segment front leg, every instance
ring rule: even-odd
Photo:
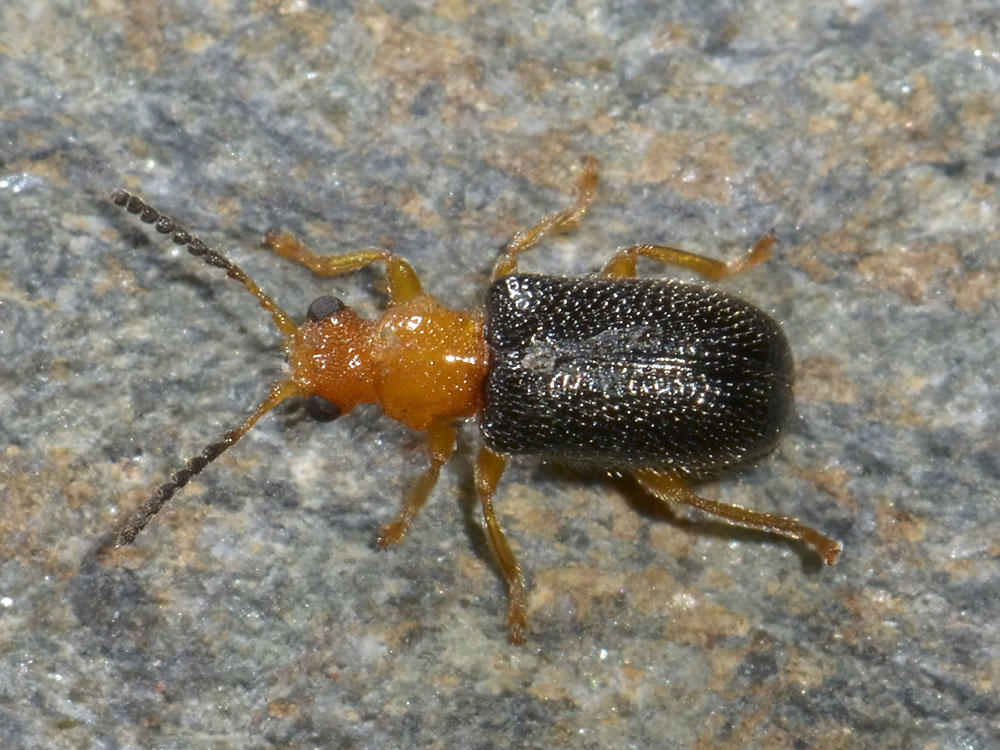
[[[438,480],[441,467],[449,460],[455,448],[457,432],[454,426],[447,422],[436,422],[427,430],[427,448],[432,464],[416,481],[410,489],[402,507],[396,518],[383,526],[375,544],[380,548],[385,548],[399,542],[405,534],[411,522],[426,503],[430,493]]]
[[[416,273],[406,260],[384,249],[374,247],[348,253],[321,255],[312,250],[296,237],[290,234],[280,234],[272,229],[267,232],[262,242],[263,246],[292,261],[304,266],[319,276],[336,276],[353,272],[377,262],[384,263],[388,280],[390,303],[396,304],[408,301],[422,293],[422,286]]]

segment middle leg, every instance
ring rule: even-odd
[[[475,470],[476,489],[482,506],[486,523],[488,537],[496,559],[508,588],[508,610],[507,621],[510,642],[514,644],[523,644],[527,619],[526,589],[522,572],[511,549],[504,532],[494,512],[492,501],[495,491],[506,466],[507,458],[483,445],[478,455]]]
[[[588,155],[583,162],[583,169],[577,184],[577,196],[573,204],[567,209],[550,215],[532,227],[519,231],[510,241],[494,265],[492,278],[496,279],[516,272],[519,254],[535,246],[545,237],[571,230],[576,226],[592,202],[596,191],[598,177],[597,172],[597,158]]]

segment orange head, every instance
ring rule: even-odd
[[[309,306],[305,322],[285,341],[292,378],[299,393],[305,396],[307,412],[316,419],[331,420],[346,414],[358,403],[379,402],[387,415],[417,430],[427,430],[434,421],[473,416],[481,406],[481,385],[486,373],[487,358],[480,314],[451,311],[429,296],[423,294],[391,306],[378,321],[363,319],[336,297],[320,297]]]
[[[330,420],[346,414],[357,404],[377,401],[373,373],[373,342],[376,336],[377,322],[359,317],[356,312],[336,297],[322,296],[313,301],[308,308],[306,319],[286,341],[286,352],[293,379],[301,393],[307,397],[307,409],[311,417],[323,420]]]

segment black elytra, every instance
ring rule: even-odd
[[[777,322],[755,306],[711,287],[672,280],[581,278],[512,274],[493,282],[486,297],[486,335],[491,357],[480,430],[490,448],[504,454],[532,454],[556,459],[635,468],[664,469],[695,477],[710,476],[770,453],[793,408],[793,365],[788,343]]]

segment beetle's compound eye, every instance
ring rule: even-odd
[[[344,309],[346,305],[339,299],[332,296],[322,296],[315,299],[309,306],[307,310],[306,317],[309,321],[315,322],[327,318]]]
[[[305,407],[306,412],[309,417],[317,421],[324,422],[332,421],[341,416],[341,410],[339,406],[333,402],[317,394],[311,394],[306,398]]]

